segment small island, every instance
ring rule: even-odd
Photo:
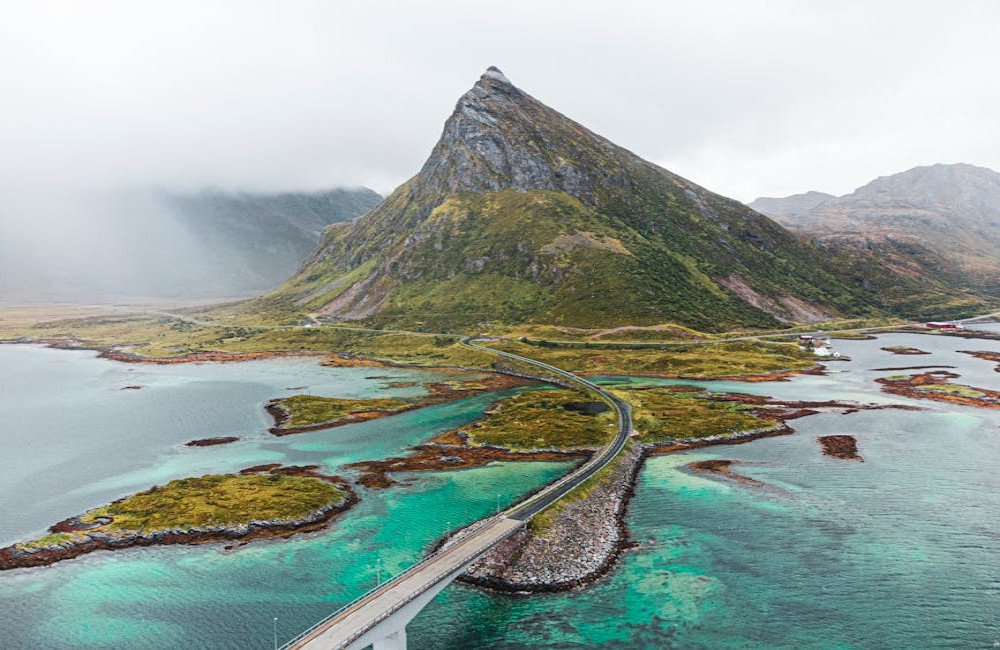
[[[1000,408],[1000,392],[987,389],[951,383],[951,379],[958,379],[960,375],[946,371],[933,371],[925,373],[910,375],[894,375],[874,380],[882,386],[882,391],[907,397],[957,403],[986,408]]]
[[[747,485],[758,487],[765,485],[762,482],[735,472],[731,467],[735,464],[740,464],[739,461],[727,459],[710,459],[712,460],[696,461],[689,464],[686,466],[694,472],[705,473],[723,477],[727,479]]]
[[[863,457],[859,454],[856,439],[850,435],[840,434],[842,435],[829,435],[816,438],[821,445],[824,455],[840,459],[863,462]]]
[[[186,442],[184,446],[195,447],[212,446],[233,443],[240,439],[234,436],[219,436],[217,437],[211,437],[193,440]]]
[[[985,351],[975,351],[961,350],[960,353],[970,355],[976,358],[996,363],[997,364],[994,368],[995,372],[1000,372],[1000,353]]]
[[[386,398],[349,399],[302,394],[274,399],[268,402],[265,407],[275,420],[275,425],[269,429],[270,433],[281,436],[331,428],[389,416],[474,395],[479,393],[527,385],[534,382],[516,377],[497,375],[475,380],[435,382],[425,384],[426,394],[416,399]]]
[[[882,347],[881,350],[889,352],[896,355],[901,355],[905,356],[910,355],[927,355],[931,353],[913,347],[900,345],[896,345],[894,346],[890,346]]]
[[[352,507],[359,499],[343,479],[315,474],[251,473],[247,474],[206,475],[201,477],[181,479],[134,494],[53,525],[48,536],[0,549],[0,570],[45,565],[98,550],[169,544],[195,544],[227,540],[282,536],[323,527],[335,515]]]

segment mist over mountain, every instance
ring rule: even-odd
[[[896,299],[918,293],[912,278],[900,277],[861,257],[848,270],[839,260],[739,202],[719,196],[608,141],[517,89],[497,68],[490,68],[457,104],[423,168],[362,219],[328,228],[322,246],[298,275],[255,306],[314,313],[332,320],[364,320],[378,325],[463,327],[491,321],[555,323],[578,326],[676,322],[704,329],[776,325],[782,322],[825,320],[835,316],[872,313]],[[945,287],[932,283],[919,289],[939,296],[948,293]]]
[[[987,168],[959,163],[916,167],[901,173],[880,177],[847,195],[822,199],[823,194],[815,192],[778,199],[758,199],[749,205],[822,245],[839,249],[862,248],[874,251],[895,263],[918,272],[945,278],[951,283],[994,295],[1000,294],[1000,174]],[[810,206],[803,198],[807,196],[820,199]]]
[[[210,191],[191,193],[142,190],[40,194],[8,197],[0,208],[0,297],[6,303],[58,301],[135,301],[171,299],[246,297],[273,288],[300,266],[315,248],[326,225],[358,217],[379,203],[381,196],[364,188],[275,194]]]

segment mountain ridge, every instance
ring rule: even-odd
[[[874,249],[917,272],[946,277],[950,283],[999,296],[996,286],[1000,278],[1000,174],[987,168],[964,163],[940,164],[920,166],[898,173],[879,177],[850,193],[819,202],[807,210],[800,209],[799,195],[782,199],[759,199],[751,204],[786,226],[821,244],[841,249],[866,247]]]
[[[433,326],[475,327],[492,322],[545,322],[572,325],[608,325],[674,322],[704,329],[777,325],[783,322],[824,320],[841,315],[867,315],[879,311],[879,298],[868,286],[900,281],[875,269],[868,277],[846,277],[828,254],[739,202],[711,192],[612,143],[517,88],[497,68],[490,68],[458,101],[430,155],[418,173],[390,194],[382,204],[355,222],[330,227],[319,250],[289,282],[257,303],[261,307],[313,313],[330,320],[363,321],[376,326]]]

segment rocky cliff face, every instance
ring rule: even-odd
[[[315,313],[332,320],[363,320],[378,326],[474,328],[488,322],[544,322],[584,326],[674,322],[705,329],[777,325],[781,322],[877,312],[884,283],[907,284],[891,274],[876,279],[843,272],[836,259],[740,203],[715,194],[649,162],[595,134],[512,85],[500,71],[492,67],[459,100],[428,160],[419,172],[361,220],[329,229],[320,249],[298,275],[263,301],[268,307]]]

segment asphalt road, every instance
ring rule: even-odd
[[[589,478],[606,465],[624,448],[632,431],[630,406],[594,383],[569,372],[536,360],[476,344],[474,341],[485,340],[481,337],[461,339],[462,345],[481,351],[508,358],[537,367],[570,380],[574,383],[600,395],[615,410],[617,417],[617,431],[615,439],[598,455],[561,480],[553,484],[524,503],[509,510],[505,516],[520,521],[525,521],[561,498],[570,491]]]

